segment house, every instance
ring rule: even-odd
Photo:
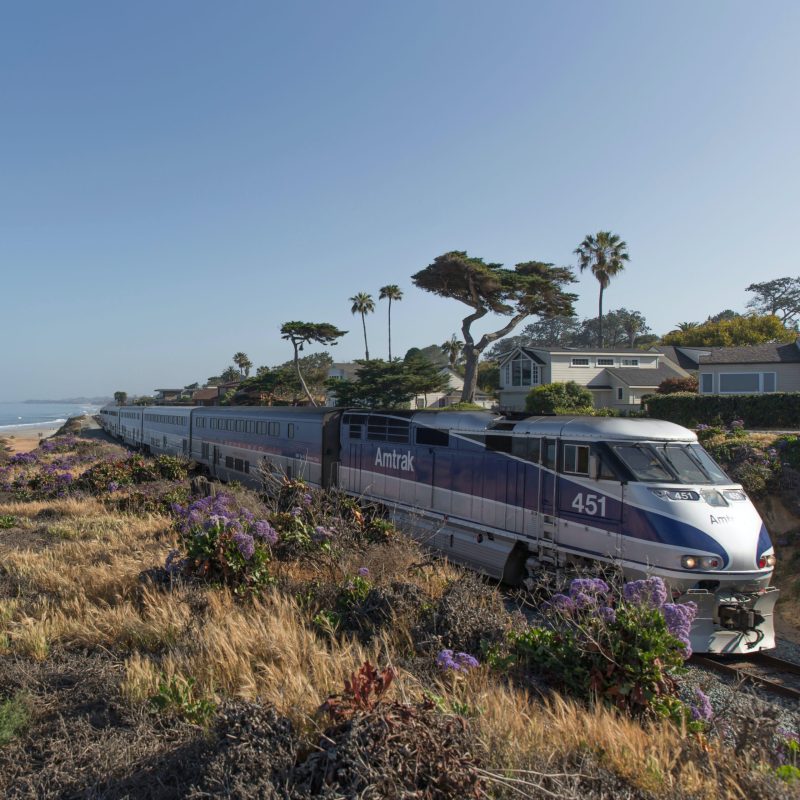
[[[701,357],[699,365],[699,393],[704,394],[750,394],[780,392],[800,392],[800,337],[796,342],[734,347],[714,347],[709,354]]]
[[[661,345],[656,345],[648,349],[659,352],[667,358],[673,363],[689,373],[696,373],[699,368],[700,357],[709,355],[717,348],[709,347],[706,348],[694,347]]]
[[[593,393],[595,407],[608,407],[625,412],[638,409],[643,395],[652,393],[667,378],[687,377],[690,373],[664,354],[656,350],[611,349],[577,350],[558,348],[518,347],[505,356],[500,365],[500,408],[509,411],[524,411],[527,394],[533,387],[544,384],[573,381],[589,389]]]
[[[154,397],[156,403],[161,404],[165,404],[177,402],[181,399],[184,389],[154,389],[153,397]]]
[[[191,398],[192,404],[198,406],[214,406],[219,404],[220,392],[220,388],[215,386],[213,387],[207,387],[193,391]]]

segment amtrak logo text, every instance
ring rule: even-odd
[[[406,453],[399,453],[395,451],[387,452],[383,452],[378,448],[375,458],[375,466],[380,466],[386,468],[410,472],[414,472],[414,458],[408,450]]]
[[[733,521],[732,517],[728,515],[722,515],[715,517],[714,515],[710,515],[710,520],[711,524],[724,524],[729,523]]]

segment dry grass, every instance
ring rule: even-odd
[[[45,548],[0,542],[3,591],[0,595],[0,651],[45,661],[55,645],[109,650],[116,664],[124,663],[121,694],[132,705],[144,704],[172,677],[195,679],[197,695],[220,700],[228,696],[265,702],[306,730],[313,728],[314,713],[328,694],[340,692],[344,682],[366,659],[381,666],[401,660],[397,653],[413,651],[410,634],[400,626],[366,647],[348,639],[328,639],[316,634],[296,601],[276,591],[257,601],[242,602],[223,589],[198,589],[187,586],[157,587],[141,580],[141,572],[160,564],[173,542],[168,519],[155,515],[139,517],[111,513],[97,500],[72,500],[1,504],[0,513],[14,515],[27,527],[45,527],[49,540]],[[476,725],[490,770],[501,776],[520,776],[520,770],[562,770],[580,764],[587,754],[601,767],[639,790],[659,795],[744,798],[736,784],[733,754],[723,750],[706,754],[696,740],[668,727],[643,725],[604,708],[586,708],[554,696],[545,702],[513,686],[504,685],[484,668],[436,689],[459,707],[477,711]],[[316,575],[339,578],[367,565],[376,584],[403,581],[416,583],[432,603],[459,573],[445,564],[425,565],[416,546],[401,541],[385,547],[375,546],[352,552],[340,563],[292,563],[279,566],[285,575],[299,581]],[[419,700],[429,686],[402,668],[392,691],[405,700]]]
[[[682,733],[669,725],[644,725],[603,706],[585,707],[553,694],[543,701],[518,688],[500,685],[484,671],[447,689],[449,696],[455,697],[469,709],[479,709],[479,728],[491,770],[499,775],[516,776],[528,769],[534,774],[561,771],[567,765],[574,767],[588,754],[598,766],[621,778],[628,784],[656,796],[689,796],[711,800],[718,797],[746,798],[731,772],[714,768],[735,762],[735,754],[727,748],[709,749],[707,743]]]

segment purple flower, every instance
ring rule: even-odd
[[[690,704],[690,710],[692,719],[696,721],[711,722],[714,716],[714,712],[709,697],[703,692],[698,687],[695,691],[696,704]]]
[[[369,570],[367,567],[363,566],[358,569],[358,575],[363,578],[365,578],[369,576]]]
[[[315,526],[315,532],[313,538],[316,542],[324,542],[330,540],[333,536],[333,532],[329,529],[322,526]]]
[[[662,579],[657,576],[652,576],[646,579],[634,581],[625,584],[623,588],[623,596],[626,601],[635,604],[649,604],[656,608],[661,608],[667,600],[667,589]]]
[[[614,609],[610,607],[601,607],[598,612],[600,617],[605,623],[609,624],[613,624],[616,620],[616,614]]]
[[[437,666],[446,671],[449,670],[457,672],[466,672],[479,666],[478,660],[473,656],[465,652],[461,652],[454,654],[452,649],[443,649],[438,655],[436,659]]]
[[[569,589],[569,595],[574,598],[580,593],[594,596],[599,595],[608,595],[610,591],[608,584],[600,578],[587,578],[589,579],[576,578],[571,581]]]
[[[312,495],[308,492],[303,495],[303,504],[307,506],[311,504],[312,502]]]
[[[254,554],[255,550],[255,543],[253,537],[245,533],[239,532],[234,534],[233,540],[242,556],[245,560],[250,560]]]
[[[114,481],[111,481],[108,485],[107,490],[111,493],[118,491],[119,487],[118,483]]]
[[[575,610],[575,604],[572,598],[566,595],[559,593],[552,596],[547,604],[549,607],[561,612],[569,613]]]
[[[299,517],[302,513],[302,509],[299,507],[293,507],[290,512],[291,516],[295,517]]]
[[[591,608],[596,608],[597,602],[596,598],[584,592],[578,592],[572,595],[572,600],[576,609],[579,610],[585,610]]]
[[[676,604],[672,603],[665,603],[661,609],[669,632],[683,644],[683,652],[684,658],[689,658],[692,652],[690,638],[691,626],[697,612],[697,606],[694,602]]]
[[[254,535],[268,544],[273,545],[277,542],[278,537],[277,533],[267,520],[257,520],[254,525]]]

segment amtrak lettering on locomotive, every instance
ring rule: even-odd
[[[596,562],[618,564],[629,579],[655,574],[665,579],[677,600],[697,602],[698,614],[692,629],[692,648],[698,652],[744,653],[774,647],[773,610],[779,591],[769,586],[776,558],[765,526],[740,485],[733,484],[687,429],[659,420],[543,416],[513,422],[487,412],[383,412],[359,410],[271,407],[246,408],[130,407],[106,406],[100,413],[105,427],[128,443],[152,450],[186,455],[204,464],[213,476],[259,487],[259,467],[265,463],[282,473],[325,488],[336,486],[353,495],[381,502],[404,530],[451,558],[511,584],[524,583],[545,567]]]

